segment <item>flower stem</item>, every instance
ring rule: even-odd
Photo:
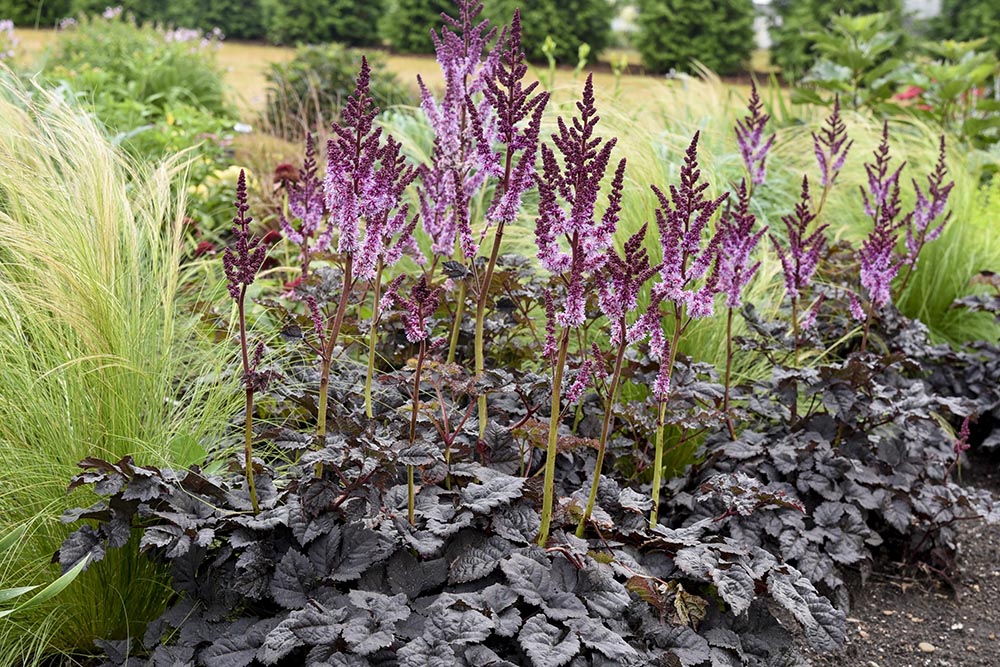
[[[341,296],[334,319],[330,320],[326,343],[322,351],[321,368],[317,423],[317,437],[318,445],[321,449],[325,444],[326,429],[327,425],[328,393],[333,351],[345,316],[349,297],[353,287],[353,256],[348,255],[344,273]],[[322,463],[317,463],[315,467],[316,476],[321,477],[323,473]]]
[[[655,439],[654,469],[653,474],[651,500],[652,498],[652,507],[650,517],[650,528],[656,527],[658,520],[658,513],[660,497],[660,491],[662,484],[662,474],[663,464],[665,417],[667,402],[664,400],[659,403],[658,410],[657,427]]]
[[[870,327],[874,312],[874,301],[870,300],[864,327],[862,339],[860,346],[860,352],[865,353],[869,336]]]
[[[412,448],[415,441],[416,433],[416,425],[420,402],[419,391],[422,367],[426,351],[426,340],[422,340],[418,356],[414,379],[411,416],[409,434],[409,443]],[[413,526],[415,519],[415,494],[414,465],[408,465],[408,522]]]
[[[378,259],[374,288],[374,297],[369,338],[368,363],[364,393],[365,409],[366,415],[369,419],[373,419],[372,392],[372,385],[375,361],[376,335],[380,315],[379,308],[381,281],[383,268],[382,260]]]
[[[576,534],[579,538],[584,536],[586,523],[590,518],[594,507],[606,451],[606,446],[613,417],[613,412],[622,370],[626,345],[624,338],[625,325],[624,320],[620,324],[622,333],[619,348],[616,359],[608,395],[606,401],[604,418],[599,442],[597,459],[592,484],[585,511],[577,527]]]
[[[457,308],[455,318],[451,332],[447,357],[447,363],[454,363],[458,339],[461,327],[461,323],[464,313],[466,293],[466,281],[463,279],[459,287],[459,291],[457,299]]]
[[[561,413],[561,389],[564,367],[567,355],[569,342],[569,329],[565,328],[562,333],[557,359],[554,370],[551,395],[549,427],[543,488],[543,505],[541,515],[541,524],[538,542],[539,546],[545,547],[549,534],[554,501],[554,482],[556,458],[558,454],[558,429]]]
[[[726,337],[727,343],[726,362],[724,386],[724,395],[723,412],[725,416],[728,430],[731,439],[735,439],[735,431],[733,419],[730,410],[731,375],[733,355],[732,327],[733,317],[733,308],[729,307],[727,314],[727,322]]]
[[[245,408],[244,447],[244,459],[245,475],[252,507],[254,514],[259,513],[259,506],[254,477],[252,458],[252,443],[253,433],[252,429],[254,388],[251,383],[249,355],[245,311],[246,284],[241,286],[238,301],[238,317],[242,366],[244,371],[244,379],[246,395]]]

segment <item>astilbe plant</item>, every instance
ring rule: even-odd
[[[417,190],[424,229],[430,239],[435,265],[440,258],[456,260],[464,264],[473,260],[478,252],[478,242],[473,236],[471,202],[484,191],[488,181],[489,171],[483,168],[477,148],[477,136],[469,110],[470,100],[474,105],[482,140],[491,146],[495,139],[496,125],[490,103],[483,94],[485,82],[493,76],[500,50],[486,50],[497,33],[486,19],[479,19],[484,4],[475,0],[457,0],[458,19],[442,14],[445,23],[439,34],[432,32],[437,60],[444,78],[444,92],[440,99],[436,99],[418,75],[418,82],[421,92],[421,107],[434,133],[434,144],[430,164],[420,166],[420,183]],[[463,268],[456,298],[456,312],[450,339],[447,360],[453,363],[464,312],[467,283]]]
[[[730,409],[733,344],[732,328],[734,312],[743,305],[742,292],[761,266],[761,261],[753,262],[751,257],[760,240],[767,231],[767,226],[754,232],[755,216],[749,212],[750,192],[746,182],[742,181],[738,190],[736,207],[727,208],[719,224],[718,233],[720,237],[720,290],[724,294],[727,312],[726,329],[726,363],[724,379],[723,411],[731,437],[735,437],[735,430]]]
[[[828,196],[845,164],[848,153],[854,141],[848,139],[846,127],[841,116],[839,94],[835,97],[831,114],[824,120],[824,125],[818,133],[812,132],[814,152],[820,171],[820,185],[822,189],[819,201],[814,208],[814,215],[818,217],[822,211]]]
[[[283,211],[279,218],[279,222],[283,235],[300,248],[301,279],[308,279],[313,256],[329,249],[331,241],[332,229],[329,225],[323,226],[326,219],[326,207],[322,181],[317,174],[316,149],[314,136],[307,132],[305,154],[302,167],[297,173],[297,178],[282,177],[280,181],[285,187],[288,211],[299,223],[297,229]],[[275,178],[283,176],[280,172]]]
[[[766,158],[775,140],[774,133],[764,139],[764,131],[770,116],[763,112],[763,105],[759,97],[755,83],[751,83],[751,94],[748,105],[748,115],[741,120],[737,120],[736,133],[739,151],[750,180],[749,190],[752,192],[755,187],[762,185],[766,179]]]
[[[494,195],[487,212],[487,224],[495,226],[492,248],[484,270],[473,273],[477,284],[474,350],[476,375],[482,375],[485,365],[483,345],[486,306],[506,224],[514,220],[520,209],[523,195],[533,184],[542,116],[549,97],[544,91],[536,92],[538,81],[523,85],[527,70],[522,49],[520,14],[515,11],[510,27],[502,32],[499,39],[499,57],[490,77],[483,79],[483,95],[496,126],[494,140],[502,146],[503,151],[496,151],[487,128],[490,121],[470,97],[466,96],[466,103],[476,140],[476,148],[480,169],[497,180]],[[479,436],[485,433],[488,421],[486,394],[478,398]]]
[[[406,339],[411,343],[420,343],[414,374],[411,402],[411,415],[409,425],[409,446],[413,446],[416,438],[417,420],[420,408],[420,389],[422,369],[427,355],[429,332],[428,321],[437,309],[440,299],[440,287],[431,287],[426,276],[422,274],[410,291],[409,297],[401,297],[398,292],[403,276],[394,280],[386,294],[384,308],[396,303],[405,314],[405,325]],[[415,499],[414,465],[407,465],[408,507],[408,519],[410,524],[414,524]]]
[[[700,133],[696,133],[686,151],[680,174],[680,185],[670,185],[670,197],[655,186],[651,186],[659,202],[655,215],[660,237],[662,259],[657,282],[652,286],[650,309],[633,325],[632,336],[638,338],[649,335],[653,352],[660,366],[652,391],[658,404],[657,413],[650,526],[657,524],[663,459],[666,410],[670,392],[670,384],[680,340],[693,320],[711,316],[714,311],[714,299],[721,289],[721,264],[719,253],[722,236],[717,232],[704,242],[709,223],[727,198],[728,192],[714,199],[704,196],[711,184],[702,181],[697,152]],[[672,322],[673,331],[669,340],[664,337],[661,306],[665,307]]]
[[[605,140],[594,133],[600,118],[596,112],[592,76],[587,77],[581,100],[575,104],[579,113],[568,124],[561,116],[558,121],[558,132],[551,137],[555,149],[542,145],[542,173],[537,177],[539,200],[535,234],[540,265],[558,278],[564,289],[561,312],[553,312],[546,348],[553,368],[549,428],[546,455],[542,519],[538,542],[543,547],[547,542],[553,509],[555,464],[557,454],[558,430],[562,412],[562,381],[572,331],[586,323],[586,284],[607,262],[620,211],[626,160],[620,160],[615,171],[605,212],[599,217],[595,211],[602,181],[609,166],[616,138]],[[601,473],[596,470],[595,481]],[[561,165],[556,150],[562,158]]]
[[[339,232],[337,249],[343,256],[343,275],[340,299],[335,315],[329,321],[321,357],[321,378],[319,402],[318,433],[321,446],[325,438],[329,379],[332,356],[354,287],[360,283],[369,283],[374,294],[370,333],[368,371],[365,386],[366,414],[372,415],[371,383],[374,370],[375,331],[379,318],[380,291],[383,270],[399,261],[406,251],[420,257],[413,236],[418,216],[409,217],[409,205],[403,202],[404,192],[417,176],[416,168],[407,164],[400,145],[391,136],[382,141],[382,130],[374,125],[378,110],[370,94],[370,70],[367,60],[363,58],[355,89],[344,109],[342,122],[333,126],[334,135],[327,143],[328,166],[324,181],[325,202],[330,214],[330,225]]]
[[[943,135],[940,139],[939,158],[932,173],[927,176],[927,191],[922,190],[917,181],[913,180],[916,202],[912,215],[907,219],[906,241],[906,254],[902,262],[907,268],[899,287],[899,294],[904,291],[916,267],[917,260],[924,246],[940,237],[952,213],[945,210],[951,192],[955,185],[954,181],[946,182],[947,175],[946,156],[946,141]]]
[[[785,226],[787,237],[787,248],[772,232],[769,237],[779,257],[783,270],[786,293],[791,300],[791,318],[793,345],[796,356],[798,352],[800,325],[800,311],[801,299],[805,290],[810,286],[827,243],[826,232],[829,224],[820,224],[810,229],[817,216],[811,205],[808,177],[803,176],[800,199],[796,206],[793,214],[782,216],[781,220]]]
[[[228,292],[237,305],[240,349],[243,374],[242,378],[245,392],[244,449],[244,470],[252,509],[255,514],[260,510],[254,477],[252,448],[254,397],[255,392],[265,387],[269,377],[267,373],[259,370],[263,354],[263,343],[258,343],[251,352],[248,336],[246,320],[246,296],[248,286],[252,284],[266,256],[266,247],[261,244],[260,239],[251,234],[249,226],[253,219],[248,214],[246,173],[241,169],[238,180],[235,205],[237,213],[233,220],[233,244],[225,249],[223,260]]]

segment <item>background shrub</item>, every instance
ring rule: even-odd
[[[434,53],[434,48],[430,33],[432,29],[437,29],[441,23],[441,12],[456,16],[455,6],[453,0],[390,0],[389,5],[381,23],[381,34],[393,50],[402,53]]]
[[[586,42],[591,48],[590,61],[611,44],[611,20],[614,14],[613,4],[607,0],[500,0],[494,4],[488,3],[486,9],[494,26],[509,23],[515,9],[520,9],[522,19],[523,41],[526,56],[530,61],[545,62],[545,56],[542,47],[547,37],[551,37],[556,43],[554,55],[559,64],[573,65],[577,63],[579,46]]]
[[[319,128],[338,115],[343,104],[353,90],[363,52],[335,44],[299,47],[293,60],[287,63],[273,63],[266,75],[269,85],[265,120],[275,134],[289,138],[300,138],[306,130]],[[416,103],[414,96],[385,66],[378,54],[369,54],[368,59],[372,69],[372,94],[381,109],[397,104]]]
[[[45,63],[46,78],[70,82],[74,90],[96,98],[109,95],[145,103],[162,113],[170,104],[183,103],[210,113],[225,114],[228,109],[221,72],[217,68],[210,48],[203,47],[199,41],[169,43],[163,33],[150,27],[138,27],[127,20],[83,19],[78,27],[64,32]]]
[[[937,38],[967,41],[983,37],[989,38],[989,47],[1000,56],[1000,4],[992,0],[942,0],[940,14],[932,23],[932,30]]]
[[[230,39],[262,39],[265,35],[262,7],[260,0],[156,0],[72,0],[71,11],[64,12],[62,16],[81,14],[99,14],[109,5],[120,6],[140,23],[155,23],[177,27],[200,29],[207,32],[217,27]]]
[[[748,59],[754,47],[754,23],[755,11],[752,0],[640,0],[636,46],[641,53],[644,66],[652,72],[666,72],[672,69],[691,71],[691,60],[698,60],[717,73],[728,74],[738,71]]]
[[[282,44],[340,42],[351,45],[371,45],[378,43],[377,19],[384,11],[384,2],[380,0],[366,0],[361,2],[354,0],[263,0],[264,16],[267,38],[271,43]]]
[[[902,8],[900,0],[774,0],[772,4],[777,16],[777,22],[770,28],[771,44],[771,62],[781,68],[784,77],[788,80],[796,80],[808,71],[818,57],[813,51],[814,40],[808,33],[823,30],[832,16],[842,13],[855,15],[882,12],[891,13],[890,29],[899,29],[901,25]]]
[[[12,20],[16,26],[25,27],[32,27],[36,25],[40,27],[53,27],[60,19],[70,15],[73,10],[71,0],[0,0],[0,18]]]

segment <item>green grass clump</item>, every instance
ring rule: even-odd
[[[232,350],[226,345],[212,345],[197,335],[195,319],[181,306],[185,271],[182,267],[183,162],[175,161],[148,168],[132,163],[112,147],[88,115],[40,89],[26,90],[7,75],[0,84],[0,535],[23,523],[31,526],[15,555],[0,563],[0,588],[46,583],[59,574],[49,561],[69,529],[58,520],[63,510],[93,502],[83,492],[65,493],[78,461],[90,455],[115,460],[129,453],[145,463],[185,465],[202,458],[202,442],[232,416],[235,392],[217,391],[215,382],[196,382],[195,378],[220,369]],[[57,651],[69,654],[93,650],[93,638],[113,638],[140,631],[142,623],[158,613],[169,595],[163,573],[138,554],[135,544],[87,571],[53,601],[0,621],[0,665],[30,664]]]

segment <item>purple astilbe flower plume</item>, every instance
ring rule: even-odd
[[[793,299],[798,299],[804,289],[810,284],[827,241],[825,234],[828,224],[819,225],[811,234],[808,229],[816,216],[811,209],[808,177],[803,177],[800,201],[796,205],[794,214],[781,217],[786,228],[788,240],[788,245],[786,249],[775,235],[769,234],[782,265],[787,293]]]
[[[552,142],[563,158],[561,167],[554,150],[545,145],[541,147],[543,171],[537,178],[539,193],[539,215],[536,221],[536,240],[539,261],[543,267],[555,274],[567,275],[565,311],[557,317],[559,324],[565,327],[577,327],[584,323],[585,281],[601,269],[608,258],[621,207],[621,195],[624,181],[625,159],[619,161],[612,183],[606,210],[602,216],[596,217],[596,206],[602,180],[607,170],[616,139],[604,140],[594,134],[599,118],[595,109],[592,76],[588,76],[581,101],[575,103],[580,114],[568,124],[560,117],[558,121],[558,133],[552,136]],[[560,239],[565,239],[569,247],[565,251],[560,244]]]
[[[628,239],[624,245],[622,257],[612,247],[608,248],[604,269],[599,279],[599,304],[602,312],[614,323],[623,323],[628,314],[636,310],[640,289],[655,275],[660,267],[651,265],[648,253],[644,245],[648,224],[644,224],[641,229]],[[613,324],[610,341],[612,347],[627,343],[626,332],[617,324]]]
[[[370,67],[364,57],[355,88],[344,108],[342,122],[333,124],[334,137],[327,143],[328,163],[324,184],[325,201],[330,214],[330,225],[339,231],[338,251],[348,255],[356,265],[354,276],[360,280],[370,280],[375,276],[379,263],[387,266],[397,261],[404,251],[417,252],[412,233],[417,220],[407,220],[409,205],[402,203],[404,191],[417,176],[417,170],[406,163],[399,144],[390,137],[383,143],[381,129],[373,124],[378,111],[370,94]]]
[[[900,165],[895,171],[890,171],[889,164],[891,160],[888,138],[888,122],[883,125],[882,140],[879,146],[874,152],[875,162],[865,164],[868,180],[868,189],[861,188],[866,214],[873,220],[873,229],[858,252],[860,263],[860,279],[874,308],[881,308],[890,300],[892,283],[902,264],[895,256],[899,228],[906,224],[906,220],[897,220],[901,209],[899,178],[904,165]]]
[[[927,190],[925,194],[915,179],[913,183],[916,199],[914,210],[908,221],[906,236],[907,254],[903,262],[911,267],[915,265],[919,254],[925,244],[939,238],[952,213],[945,211],[950,193],[955,185],[954,181],[946,183],[947,173],[945,136],[940,139],[939,157],[934,170],[927,178]],[[931,226],[943,215],[944,217],[936,227]]]
[[[405,330],[407,339],[411,344],[427,340],[430,335],[427,320],[437,309],[440,302],[440,294],[441,290],[440,286],[430,287],[425,274],[421,274],[419,280],[413,285],[408,296],[404,297],[399,296],[398,291],[400,283],[395,281],[390,285],[390,291],[393,295],[392,301],[397,304],[404,315]]]
[[[254,282],[257,273],[265,259],[267,248],[261,244],[260,239],[251,235],[249,225],[254,219],[246,214],[249,209],[247,201],[247,186],[245,172],[241,170],[238,179],[235,205],[238,214],[233,218],[234,225],[232,229],[233,244],[224,251],[223,262],[228,291],[234,300],[241,300],[246,287]]]
[[[958,436],[955,441],[953,447],[954,453],[958,455],[970,449],[970,445],[968,441],[970,437],[970,424],[971,416],[966,416],[963,420]]]
[[[749,212],[749,204],[750,194],[745,181],[742,181],[738,192],[737,205],[724,213],[719,225],[718,234],[721,238],[719,259],[720,267],[720,288],[726,295],[726,307],[739,309],[742,305],[742,291],[760,267],[760,261],[750,264],[750,257],[760,240],[767,231],[766,227],[754,233],[755,216]]]
[[[279,220],[283,235],[301,248],[300,258],[304,275],[308,275],[309,265],[313,254],[327,250],[331,241],[331,231],[328,225],[320,234],[320,226],[326,214],[326,208],[322,182],[317,175],[316,149],[313,135],[308,133],[306,139],[306,149],[299,180],[287,182],[288,207],[293,218],[300,221],[298,229],[294,228],[289,220],[282,214]]]
[[[659,205],[655,213],[663,256],[660,272],[660,280],[653,288],[653,308],[663,300],[671,301],[678,310],[685,307],[696,312],[689,312],[689,317],[704,317],[712,314],[711,302],[719,288],[718,254],[720,239],[717,233],[703,249],[703,234],[711,219],[728,195],[724,194],[714,199],[705,198],[705,193],[710,183],[700,182],[701,172],[698,165],[697,150],[700,133],[696,133],[686,152],[680,175],[680,186],[670,185],[670,198],[656,186],[651,186],[659,201]],[[701,287],[696,283],[707,273],[708,277]]]
[[[483,78],[483,94],[496,122],[495,138],[504,148],[503,154],[494,150],[488,131],[488,121],[473,102],[471,96],[467,96],[466,102],[475,135],[480,169],[501,180],[489,207],[487,218],[490,222],[506,222],[515,219],[520,208],[523,193],[533,185],[535,161],[538,149],[542,115],[549,98],[548,92],[535,92],[539,85],[537,81],[522,85],[528,70],[521,45],[520,13],[516,10],[509,28],[504,30],[500,37],[499,55],[490,77]],[[515,161],[515,155],[520,152],[520,157]]]
[[[845,162],[849,150],[854,140],[848,141],[846,129],[840,114],[839,94],[835,99],[831,115],[825,119],[825,126],[821,128],[819,134],[812,132],[814,151],[820,170],[820,186],[826,190],[833,186]]]
[[[775,135],[771,134],[765,141],[764,136],[764,130],[770,116],[763,112],[763,105],[759,97],[756,85],[752,81],[751,86],[751,94],[748,105],[749,114],[737,122],[735,130],[740,153],[751,180],[751,188],[762,185],[766,178],[766,157],[775,140]]]
[[[421,92],[421,106],[435,134],[435,141],[430,165],[421,165],[421,186],[418,190],[424,227],[432,241],[432,250],[435,254],[450,257],[455,251],[457,236],[462,254],[468,260],[479,250],[472,235],[469,219],[470,200],[484,187],[488,172],[480,167],[476,144],[477,137],[468,111],[467,100],[481,94],[485,80],[492,76],[499,54],[495,48],[482,57],[497,30],[490,28],[487,20],[478,20],[484,4],[472,0],[457,0],[459,19],[442,14],[445,25],[440,34],[432,32],[437,57],[445,82],[445,89],[441,99],[437,101],[418,75]],[[495,141],[495,125],[488,100],[482,98],[476,105],[476,117],[480,119],[484,142],[491,144]]]

